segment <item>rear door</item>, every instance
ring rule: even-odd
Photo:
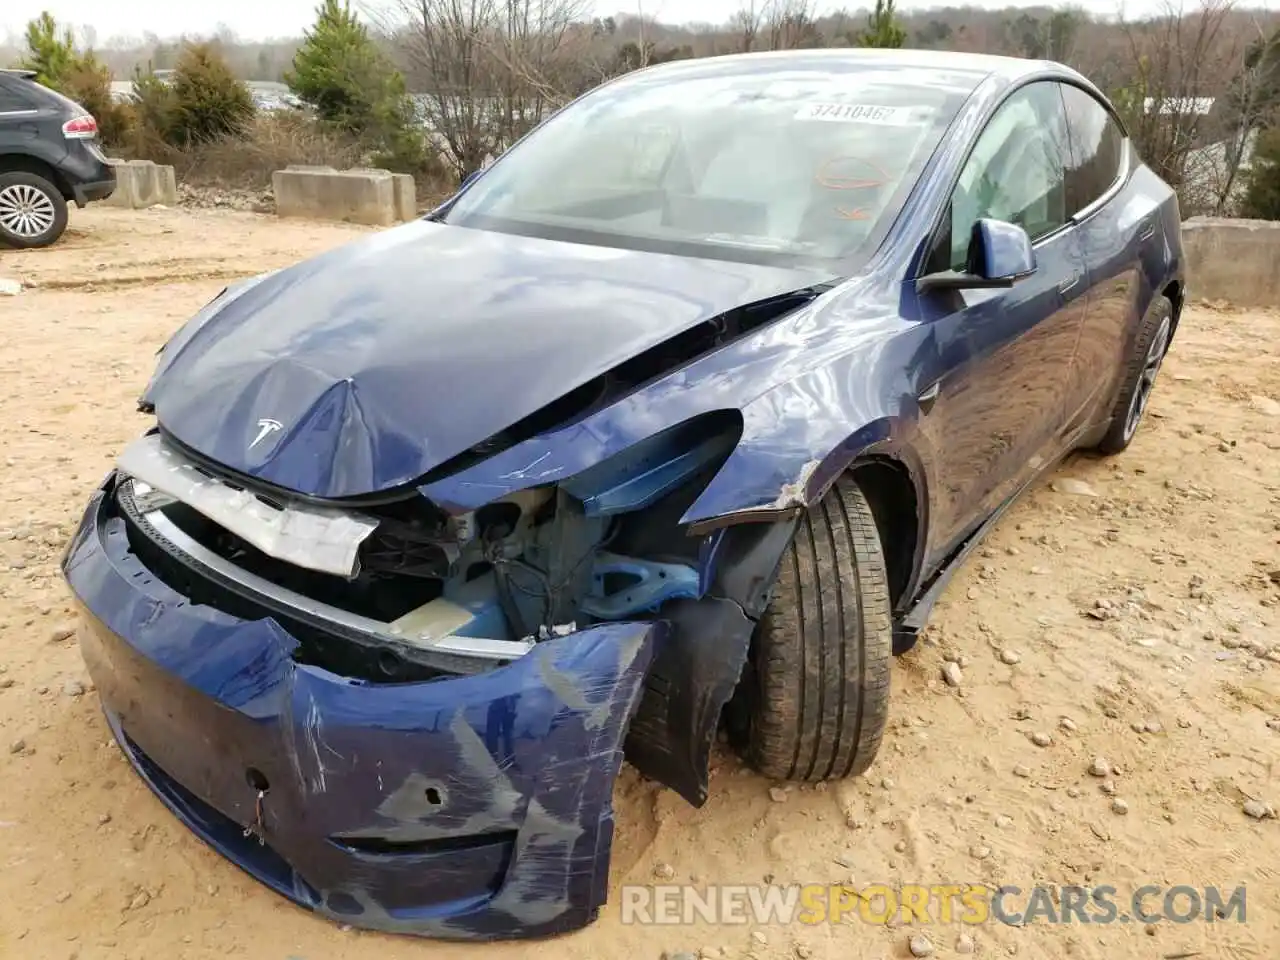
[[[920,427],[932,449],[935,473],[931,484],[929,566],[942,559],[997,506],[1015,492],[1056,451],[1071,360],[1083,318],[1086,285],[1083,252],[1068,219],[1065,178],[1069,150],[1063,102],[1056,82],[1036,82],[1015,90],[996,111],[974,146],[954,189],[943,224],[933,240],[925,272],[964,268],[972,225],[980,218],[993,218],[1023,225],[1034,243],[1037,270],[1010,288],[930,292],[919,297],[922,320],[931,324],[944,376],[925,390]]]
[[[1062,88],[1071,146],[1066,178],[1067,207],[1086,262],[1089,292],[1087,310],[1073,358],[1066,398],[1065,423],[1069,430],[1106,415],[1118,390],[1129,338],[1147,298],[1142,295],[1142,260],[1146,246],[1158,242],[1158,208],[1139,191],[1126,190],[1132,151],[1121,127],[1105,105],[1082,88],[1063,83]]]

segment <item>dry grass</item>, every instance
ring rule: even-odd
[[[173,165],[178,180],[197,186],[216,186],[247,189],[270,188],[272,173],[291,164],[329,165],[340,169],[361,165],[365,152],[351,139],[323,128],[306,116],[282,112],[258,113],[243,137],[222,139],[180,148],[165,143],[154,137],[139,136],[123,153]]]
[[[173,166],[178,181],[193,187],[251,191],[270,191],[272,173],[293,164],[323,165],[343,169],[364,166],[383,166],[366,148],[350,137],[321,126],[307,115],[281,111],[259,112],[242,137],[222,139],[180,148],[165,142],[141,124],[134,128],[127,144],[112,148],[111,154],[129,158],[148,159]],[[420,208],[430,208],[451,194],[457,186],[440,164],[425,163],[415,174]]]

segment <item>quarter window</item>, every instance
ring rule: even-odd
[[[0,113],[25,110],[30,109],[30,105],[17,91],[13,90],[5,80],[0,79]]]
[[[949,225],[930,259],[930,270],[965,269],[973,223],[986,217],[1022,225],[1033,241],[1057,230],[1068,221],[1064,181],[1068,150],[1063,103],[1056,83],[1036,82],[1017,91],[996,111],[977,141],[958,179],[949,209]]]
[[[1118,123],[1105,107],[1091,95],[1077,87],[1064,85],[1062,89],[1072,146],[1066,177],[1068,208],[1073,215],[1097,200],[1111,188],[1124,172],[1121,168],[1124,157],[1124,135]]]

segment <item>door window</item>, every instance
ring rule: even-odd
[[[1064,181],[1068,152],[1065,114],[1057,83],[1039,81],[1018,90],[1001,105],[979,137],[959,177],[949,206],[948,221],[930,259],[929,271],[950,269],[963,270],[966,264],[973,223],[984,217],[1022,225],[1033,241],[1059,229],[1068,221]]]
[[[1091,95],[1078,87],[1065,84],[1062,88],[1072,148],[1066,171],[1067,204],[1070,214],[1075,214],[1103,196],[1123,174],[1125,137],[1118,123],[1105,107]]]

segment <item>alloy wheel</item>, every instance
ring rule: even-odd
[[[0,226],[11,234],[25,240],[35,240],[47,233],[55,224],[56,210],[53,200],[41,190],[28,184],[18,183],[7,186],[0,191]]]
[[[1161,366],[1168,347],[1171,329],[1171,320],[1167,316],[1162,319],[1161,324],[1151,342],[1140,374],[1140,378],[1131,401],[1126,421],[1125,432],[1126,439],[1132,437],[1146,409],[1153,391],[1155,380]]]

